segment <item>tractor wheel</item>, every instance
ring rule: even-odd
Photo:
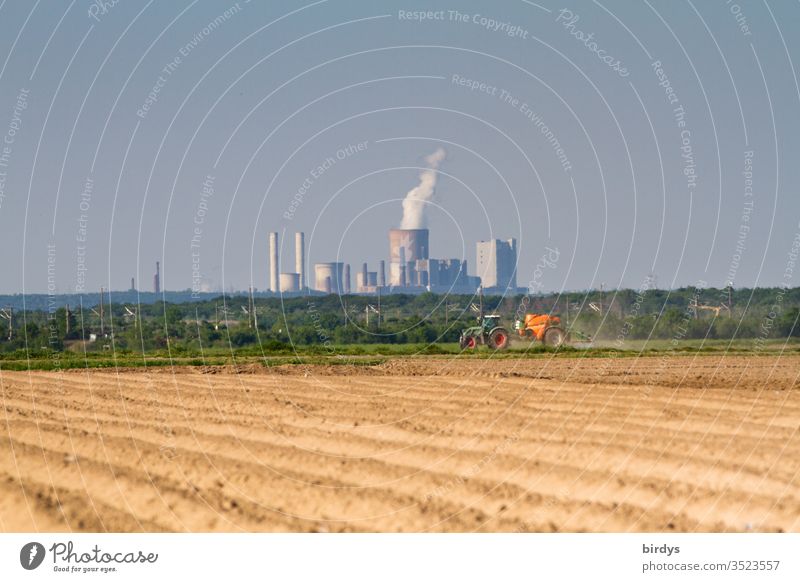
[[[503,350],[508,348],[510,340],[510,336],[506,330],[501,328],[496,328],[489,334],[488,343],[491,348],[497,350]]]
[[[462,350],[474,350],[477,344],[475,336],[461,336],[459,341],[459,345]]]
[[[551,327],[546,330],[544,336],[543,340],[545,345],[553,347],[558,347],[565,343],[566,338],[566,334],[562,329],[555,327]]]

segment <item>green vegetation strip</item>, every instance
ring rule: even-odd
[[[567,358],[651,357],[665,354],[682,355],[757,355],[800,354],[800,342],[772,341],[756,350],[752,341],[738,340],[733,342],[719,341],[708,342],[696,341],[685,342],[678,346],[662,341],[646,342],[632,342],[623,349],[603,345],[588,347],[563,346],[556,349],[537,344],[529,345],[517,344],[505,351],[495,352],[482,346],[473,351],[461,352],[456,344],[407,344],[395,345],[379,344],[367,345],[361,344],[333,345],[325,349],[315,346],[302,346],[294,349],[284,344],[281,349],[260,350],[256,347],[240,348],[233,351],[221,349],[190,353],[182,349],[170,354],[165,349],[144,355],[125,351],[115,353],[101,352],[88,352],[84,354],[69,352],[51,352],[44,350],[26,352],[22,350],[0,354],[0,370],[42,370],[49,371],[94,368],[132,368],[178,366],[244,366],[319,365],[376,366],[394,358],[445,356],[470,359],[504,359]]]

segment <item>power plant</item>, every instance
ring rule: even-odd
[[[281,273],[279,269],[279,244],[277,232],[269,232],[269,290],[273,293],[290,293],[309,292],[342,294],[419,293],[426,291],[445,293],[474,293],[479,287],[498,292],[516,292],[517,246],[515,239],[482,241],[477,242],[476,253],[477,276],[468,275],[467,261],[459,258],[431,259],[430,232],[427,227],[426,210],[434,196],[439,166],[446,157],[446,152],[441,148],[425,158],[427,166],[419,175],[419,184],[407,193],[403,201],[403,215],[399,227],[388,230],[389,246],[388,280],[385,260],[380,260],[376,271],[370,271],[367,263],[363,262],[355,274],[355,289],[351,285],[351,264],[342,262],[319,262],[314,264],[314,286],[306,279],[304,232],[295,232],[295,273]]]
[[[468,261],[459,258],[439,259],[430,257],[429,243],[430,233],[428,229],[394,229],[389,229],[389,275],[387,280],[386,261],[380,259],[377,270],[371,270],[365,261],[356,272],[354,286],[350,263],[338,262],[320,262],[313,265],[314,280],[311,287],[305,280],[305,254],[304,232],[295,233],[295,272],[279,272],[279,241],[277,232],[269,232],[269,265],[270,291],[274,293],[292,293],[309,292],[341,294],[416,293],[427,291],[443,293],[472,293],[483,284],[484,289],[500,292],[516,292],[516,262],[517,252],[516,239],[481,241],[477,242],[476,257],[478,276],[468,275]]]

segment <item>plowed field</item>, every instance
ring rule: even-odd
[[[0,531],[800,531],[800,356],[682,356],[668,355],[636,358],[552,358],[530,359],[397,358],[376,366],[250,366],[238,370],[202,368],[0,373]]]

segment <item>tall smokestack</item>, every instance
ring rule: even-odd
[[[366,287],[368,286],[368,265],[365,261],[362,265],[362,278],[363,286],[365,287],[364,291],[366,291]]]
[[[131,281],[131,285],[130,289],[131,291],[135,291],[135,280],[132,276]]]
[[[295,235],[295,270],[298,274],[300,289],[302,292],[306,287],[305,270],[304,266],[305,262],[304,251],[304,232],[297,232]]]
[[[156,272],[154,276],[153,281],[154,293],[159,294],[161,289],[160,284],[160,264],[157,260],[156,265]]]
[[[386,287],[385,265],[385,261],[381,259],[379,265],[378,282],[378,286],[382,287]]]
[[[278,256],[278,232],[270,232],[269,235],[270,279],[270,292],[277,293],[279,289],[279,279],[278,275],[279,271]]]
[[[350,264],[345,264],[344,269],[344,283],[343,288],[346,295],[351,293],[351,279]]]

